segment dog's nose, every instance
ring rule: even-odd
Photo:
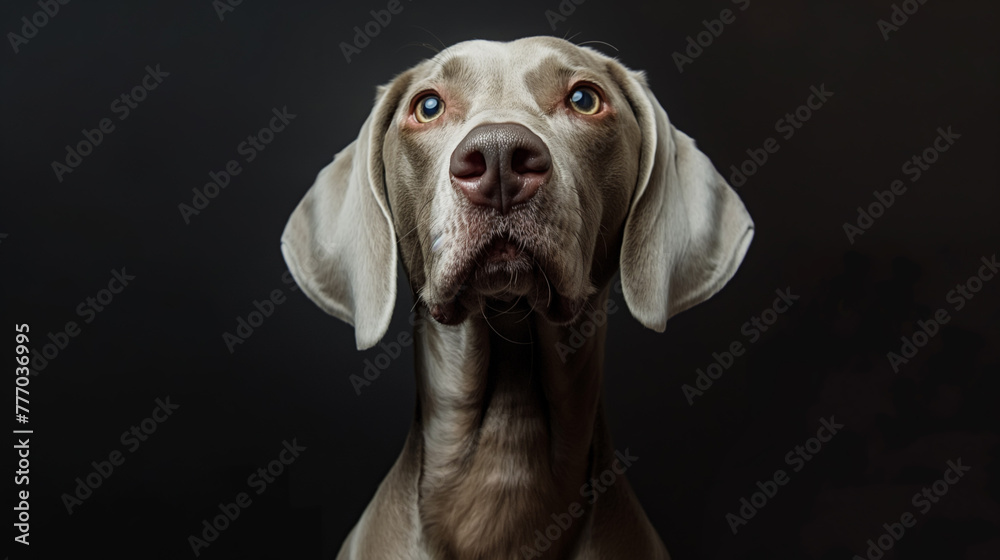
[[[551,176],[551,155],[545,143],[525,126],[513,123],[482,124],[470,131],[453,152],[450,162],[450,172],[453,182],[473,204],[495,208],[500,214],[506,214],[515,205],[528,201]]]

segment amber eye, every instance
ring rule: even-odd
[[[573,89],[568,98],[568,102],[573,109],[579,113],[586,115],[592,115],[598,112],[601,107],[601,99],[599,95],[593,88],[586,86],[580,86]]]
[[[438,95],[434,94],[429,94],[418,100],[414,113],[415,118],[418,122],[425,123],[433,121],[442,115],[444,111],[444,103]]]

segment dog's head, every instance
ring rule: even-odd
[[[325,167],[291,217],[282,238],[282,251],[296,281],[318,306],[355,326],[358,348],[370,348],[386,333],[394,307],[397,246],[415,293],[439,323],[456,324],[492,301],[523,301],[555,323],[572,321],[589,297],[605,285],[620,267],[625,300],[632,314],[647,327],[662,332],[669,317],[710,297],[733,276],[752,239],[753,224],[740,199],[688,136],[674,128],[640,74],[593,50],[546,36],[505,43],[474,41],[457,44],[398,76],[378,91],[376,103],[358,138]]]

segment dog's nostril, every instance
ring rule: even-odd
[[[512,155],[511,166],[512,171],[518,174],[539,173],[545,173],[551,168],[551,161],[548,154],[534,149],[519,149],[514,150]]]
[[[456,159],[453,163],[451,170],[452,175],[458,178],[465,179],[479,177],[485,174],[487,170],[487,166],[485,158],[481,152],[473,150],[467,153],[462,157]]]

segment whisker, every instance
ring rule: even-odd
[[[397,48],[393,53],[398,53],[406,47],[422,47],[431,50],[436,56],[425,58],[424,60],[435,63],[442,67],[443,67],[443,63],[437,59],[437,55],[439,55],[441,51],[432,45],[422,42],[408,42],[410,43],[405,43]]]
[[[424,221],[418,221],[416,226],[405,234],[397,239],[397,244],[421,225],[422,225],[426,222],[430,222],[433,218],[429,213],[427,217]],[[430,197],[427,197],[427,199],[422,207],[418,209],[415,215],[419,215],[424,213],[424,211],[431,203]]]
[[[440,51],[436,50],[433,46],[426,43],[418,42],[411,42],[400,45],[396,50],[395,48],[394,54],[397,54],[405,48],[408,47],[418,47],[426,48],[434,52],[436,56]],[[435,61],[436,62],[434,57],[430,57],[425,60]]]
[[[415,25],[410,26],[424,31],[429,34],[441,44],[441,49],[437,50],[438,54],[441,50],[447,49],[447,45],[436,35],[428,29]],[[429,47],[431,45],[426,45]]]
[[[403,235],[398,237],[397,244],[399,244],[403,239],[414,231],[426,222],[429,222],[433,217],[429,216],[423,220],[418,222],[413,228]]]
[[[509,339],[502,334],[494,327],[490,323],[488,317],[486,316],[484,306],[481,306],[480,310],[483,317],[485,321],[492,331],[498,335],[501,338],[513,344],[522,345],[530,345],[533,343],[529,340],[528,342],[522,342],[516,341]]]
[[[547,290],[547,300],[546,307],[551,306],[551,302],[552,292],[551,284],[543,267],[539,263],[538,269],[542,274],[546,282]],[[533,257],[532,256],[532,260],[538,264]]]
[[[593,40],[589,41],[586,41],[578,44],[578,46],[583,46],[589,44],[602,44],[607,46],[615,50],[616,52],[620,52],[618,48],[611,44],[603,41]]]
[[[421,296],[422,295],[418,294],[417,295],[414,299],[415,299],[413,306],[412,305],[408,313],[412,313],[421,300]]]
[[[510,307],[505,310],[501,310],[487,305],[490,310],[497,311],[497,315],[502,315],[510,313],[517,305],[520,301],[522,296],[518,296],[518,298],[512,303]]]

